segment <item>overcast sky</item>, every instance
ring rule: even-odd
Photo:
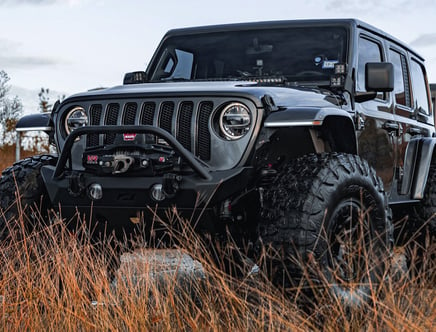
[[[6,71],[11,78],[12,92],[22,98],[27,112],[37,110],[38,100],[37,93],[42,86],[54,91],[51,99],[62,93],[68,95],[93,88],[120,84],[126,71],[144,70],[162,35],[171,28],[235,22],[290,19],[355,17],[369,23],[408,43],[425,58],[430,81],[436,83],[436,0],[276,0],[252,1],[225,0],[213,1],[181,0],[150,1],[130,0],[0,0],[0,68]]]

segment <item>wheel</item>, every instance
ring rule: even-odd
[[[415,218],[418,222],[419,226],[425,234],[425,230],[428,229],[431,237],[436,237],[436,164],[431,164],[428,175],[427,182],[424,193],[424,198],[416,209]]]
[[[424,192],[424,196],[420,203],[414,207],[410,214],[410,218],[407,222],[404,232],[399,238],[405,246],[407,263],[411,278],[419,276],[423,283],[426,279],[433,283],[436,277],[433,267],[436,262],[436,255],[434,251],[436,236],[436,164],[432,164],[430,167]]]
[[[329,292],[345,304],[360,306],[364,302],[369,302],[372,291],[368,285],[379,284],[388,266],[387,262],[392,246],[392,218],[382,183],[368,163],[357,156],[346,154],[311,154],[291,161],[281,169],[270,187],[264,189],[263,204],[258,232],[262,247],[267,249],[266,262],[273,281],[277,284],[286,287],[312,283],[327,282]],[[273,253],[268,255],[270,249]]]
[[[2,240],[7,238],[9,234],[9,228],[8,223],[14,218],[18,217],[21,209],[27,214],[26,226],[32,227],[32,223],[37,221],[36,213],[40,213],[43,219],[47,214],[50,203],[46,189],[41,176],[40,170],[43,165],[55,165],[57,161],[57,157],[50,155],[41,155],[27,158],[17,162],[12,166],[4,170],[0,179],[0,239]],[[17,191],[21,195],[19,204],[17,204]]]

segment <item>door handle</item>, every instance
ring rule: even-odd
[[[408,133],[413,136],[416,135],[418,135],[422,133],[420,128],[413,127],[409,127],[407,130],[407,134]]]
[[[389,121],[386,121],[382,126],[382,128],[388,131],[388,132],[397,131],[399,130],[399,126],[398,123]]]

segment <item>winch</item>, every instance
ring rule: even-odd
[[[136,146],[130,149],[125,147],[122,150],[118,149],[96,148],[88,149],[83,153],[82,162],[84,168],[88,171],[101,175],[114,174],[112,175],[123,174],[140,174],[146,176],[155,176],[170,171],[176,171],[180,169],[181,159],[176,155],[174,151],[164,146],[151,145],[146,147],[140,148]]]

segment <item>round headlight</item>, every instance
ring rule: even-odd
[[[251,122],[251,113],[248,107],[241,103],[231,103],[225,107],[222,111],[220,115],[219,121],[219,125],[222,133],[225,138],[230,140],[234,140],[238,139],[242,137],[250,130]]]
[[[84,108],[77,106],[70,110],[67,115],[65,119],[65,129],[67,134],[69,135],[73,130],[87,125],[88,123],[88,118]]]

